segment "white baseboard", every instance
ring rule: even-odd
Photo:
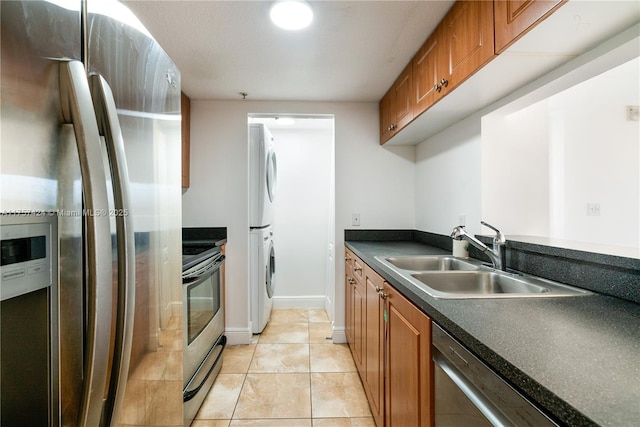
[[[329,318],[332,323],[335,321],[335,314],[333,305],[331,300],[328,295],[327,297],[326,295],[324,302],[324,308],[327,313]]]
[[[335,327],[333,327],[332,335],[332,339],[333,343],[340,344],[347,343],[346,335],[346,331],[344,327],[339,328]]]
[[[280,308],[325,308],[326,302],[326,296],[322,295],[318,295],[316,296],[275,296],[272,298],[273,302],[273,308],[279,309]]]
[[[227,338],[227,345],[233,345],[250,344],[252,339],[253,335],[251,331],[251,327],[245,328],[231,328],[227,327],[225,330],[225,335]]]

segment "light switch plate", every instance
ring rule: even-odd
[[[587,216],[600,216],[600,204],[598,203],[588,203],[587,206]]]

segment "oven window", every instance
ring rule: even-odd
[[[218,274],[214,274],[195,284],[188,285],[187,294],[187,308],[188,324],[187,328],[188,338],[188,344],[191,344],[206,327],[213,318],[220,308],[220,280]]]

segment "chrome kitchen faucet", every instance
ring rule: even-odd
[[[481,220],[481,224],[490,228],[496,232],[496,234],[493,238],[493,246],[491,249],[474,237],[466,232],[462,226],[458,226],[454,228],[451,234],[451,238],[458,240],[462,240],[464,239],[480,250],[488,255],[495,269],[506,270],[506,253],[504,249],[506,242],[504,235],[496,228],[489,224]]]

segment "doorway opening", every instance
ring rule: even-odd
[[[271,114],[248,114],[248,123],[264,123],[273,135],[273,147],[277,157],[277,188],[275,192],[273,226],[273,242],[276,256],[277,280],[273,296],[273,308],[325,308],[332,322],[334,318],[335,274],[335,132],[334,115]]]

